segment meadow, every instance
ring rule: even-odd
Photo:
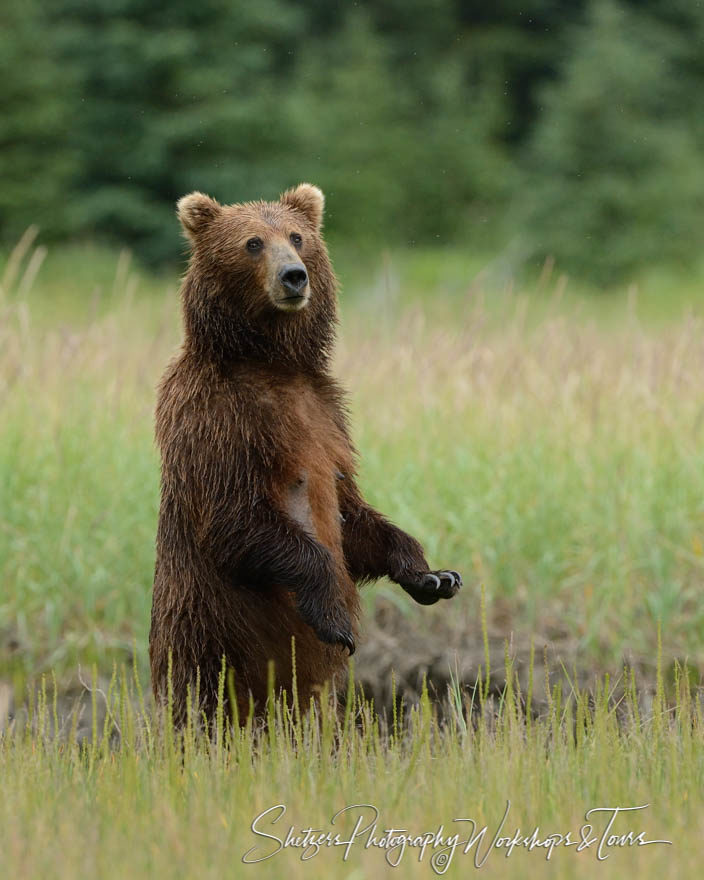
[[[702,723],[699,684],[704,661],[704,604],[700,599],[704,562],[704,318],[700,278],[652,275],[620,290],[587,292],[550,265],[518,284],[503,266],[452,250],[396,252],[373,259],[334,253],[343,285],[337,372],[348,389],[363,488],[371,501],[425,543],[431,564],[461,570],[466,586],[450,606],[414,607],[388,582],[365,590],[366,637],[355,658],[355,673],[383,715],[378,724],[363,702],[336,733],[332,714],[318,726],[299,720],[280,703],[266,732],[191,734],[181,749],[140,701],[136,681],[148,693],[146,654],[159,478],[152,436],[155,384],[179,341],[178,278],[142,272],[129,257],[86,247],[45,252],[29,232],[0,266],[0,679],[7,698],[0,754],[3,793],[0,851],[11,876],[240,876],[255,872],[264,875],[378,877],[384,853],[360,849],[346,862],[329,850],[307,863],[288,852],[248,869],[239,860],[255,841],[248,825],[259,811],[286,802],[293,823],[320,827],[345,804],[377,803],[386,821],[428,831],[461,815],[496,824],[511,798],[510,826],[577,831],[590,806],[652,804],[642,817],[617,822],[674,844],[628,848],[597,864],[593,851],[556,850],[546,865],[538,853],[491,857],[481,871],[495,877],[531,871],[588,877],[635,869],[645,876],[692,876],[702,833]],[[59,719],[81,691],[87,704],[82,735]],[[391,719],[391,669],[408,705],[405,721]],[[430,876],[429,855],[420,863],[408,853],[402,876]],[[22,705],[40,700],[29,725]],[[447,874],[471,869],[457,857]]]
[[[675,704],[667,703],[661,678],[648,716],[642,715],[636,681],[629,675],[619,700],[606,680],[593,692],[554,688],[547,711],[533,719],[530,694],[518,691],[510,658],[504,667],[508,684],[500,700],[494,701],[481,680],[469,695],[456,686],[450,691],[442,724],[425,688],[416,706],[398,702],[392,716],[380,721],[372,705],[350,689],[343,714],[323,698],[321,710],[303,714],[295,699],[270,698],[266,725],[228,726],[221,715],[209,736],[191,715],[185,731],[174,732],[165,718],[145,710],[138,675],[123,668],[103,691],[91,683],[93,737],[78,742],[75,718],[61,731],[54,689],[43,681],[28,725],[16,726],[0,740],[0,772],[3,782],[0,821],[3,867],[16,878],[229,877],[343,877],[347,878],[465,876],[476,870],[489,877],[621,877],[630,870],[643,877],[689,878],[696,875],[701,856],[704,725],[701,702],[692,698],[685,673],[678,671]],[[97,702],[109,707],[103,724],[98,723]]]

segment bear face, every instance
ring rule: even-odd
[[[278,201],[222,205],[202,193],[192,193],[178,201],[177,212],[193,252],[181,292],[187,348],[196,353],[201,364],[212,363],[221,374],[227,374],[235,362],[258,361],[288,369],[303,369],[317,373],[325,369],[333,346],[337,311],[336,281],[321,233],[324,199],[321,190],[309,184],[302,184],[284,193]]]
[[[177,204],[178,217],[193,249],[193,260],[199,275],[206,274],[210,281],[210,293],[218,297],[220,307],[252,319],[275,312],[294,313],[307,308],[316,294],[325,295],[331,271],[320,233],[325,199],[319,189],[309,184],[303,184],[283,194],[278,202],[254,202],[223,206],[208,196],[196,191],[184,197]]]

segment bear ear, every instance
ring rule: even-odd
[[[192,240],[213,220],[221,209],[219,203],[205,194],[198,192],[193,192],[179,199],[177,203],[177,215],[187,236]]]
[[[303,183],[285,192],[281,197],[281,203],[301,212],[317,230],[321,229],[325,200],[323,193],[318,187],[307,183]]]

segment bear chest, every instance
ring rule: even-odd
[[[329,546],[340,543],[340,527],[341,521],[338,497],[338,485],[342,476],[351,470],[351,453],[346,439],[325,409],[306,395],[302,395],[297,402],[291,440],[284,452],[285,464],[283,471],[283,505],[289,517],[308,533]]]

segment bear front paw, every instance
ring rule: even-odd
[[[348,656],[352,656],[355,652],[356,648],[354,637],[350,631],[338,631],[335,635],[334,641],[331,643],[340,645],[344,648],[347,648],[348,652]]]
[[[309,603],[303,603],[298,605],[302,617],[314,631],[319,640],[328,644],[340,646],[347,649],[350,656],[355,652],[356,647],[350,619],[346,608],[342,605],[333,605],[326,609],[313,606]]]
[[[462,585],[462,579],[459,573],[453,570],[439,570],[422,573],[412,580],[400,582],[403,588],[418,604],[429,605],[435,604],[439,599],[450,599],[457,593]]]
[[[313,627],[320,641],[333,645],[339,645],[344,649],[346,648],[350,657],[355,652],[356,646],[348,616],[345,611],[343,622],[341,614],[336,623],[327,623]]]

